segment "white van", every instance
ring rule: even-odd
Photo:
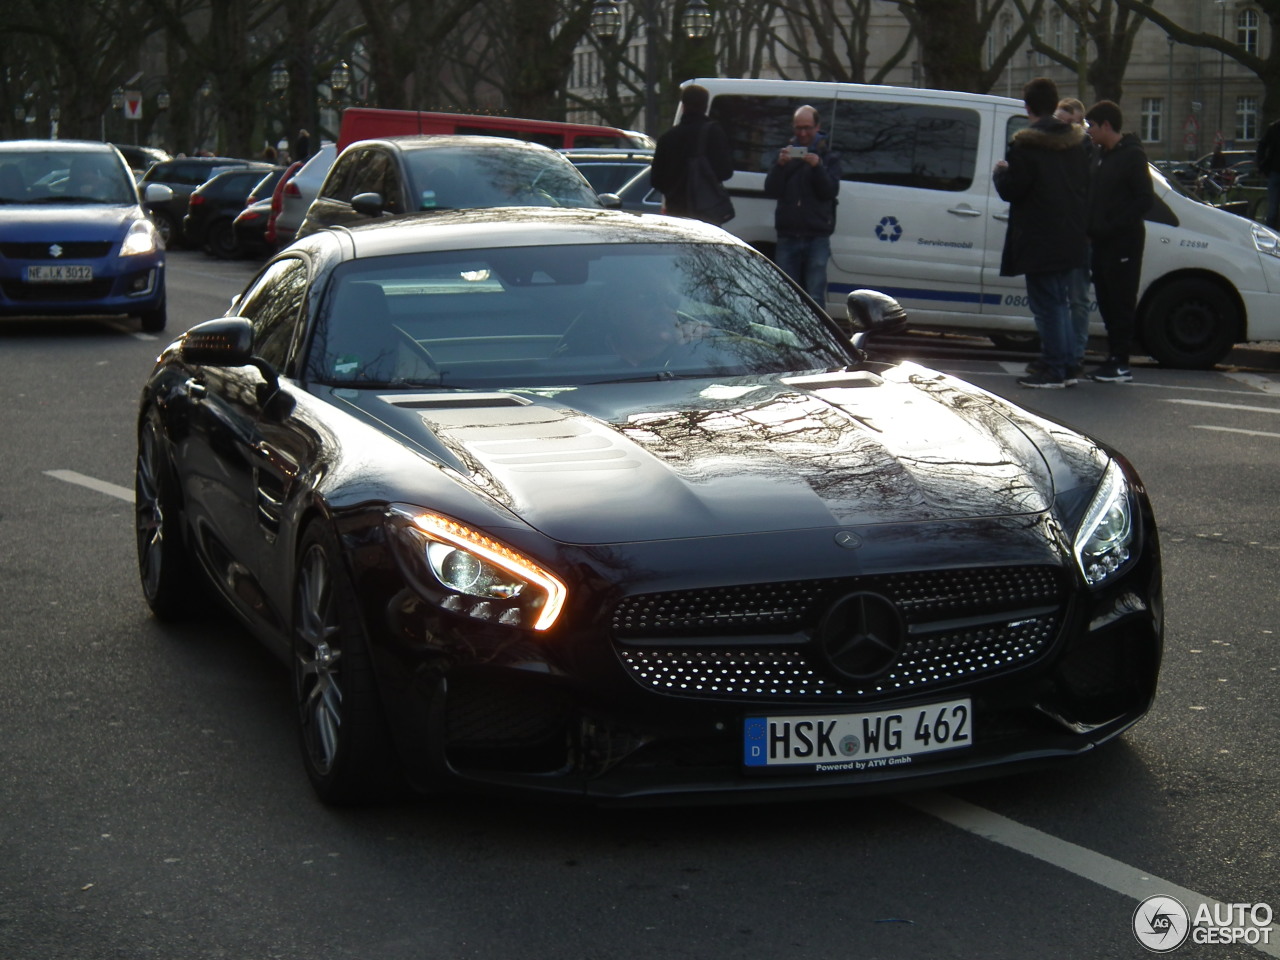
[[[847,292],[866,286],[892,295],[908,309],[916,326],[974,330],[1005,344],[1026,343],[1034,333],[1023,277],[1001,277],[999,269],[1009,207],[993,190],[991,174],[1013,133],[1028,123],[1021,100],[939,90],[822,82],[707,78],[693,81],[711,92],[710,116],[724,126],[732,143],[736,172],[728,184],[738,214],[725,228],[771,255],[776,239],[773,224],[774,201],[763,196],[764,175],[791,134],[792,113],[806,103],[818,109],[822,127],[841,156],[843,177],[829,269],[828,308],[842,316]],[[1152,167],[1157,202],[1149,213],[1137,332],[1145,351],[1164,365],[1193,368],[1212,366],[1240,342],[1280,339],[1280,234],[1184,196]],[[1100,320],[1095,320],[1094,334],[1105,334]]]

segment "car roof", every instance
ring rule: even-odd
[[[99,141],[70,140],[26,139],[16,140],[0,141],[0,150],[7,152],[19,152],[48,151],[119,154],[112,144]]]
[[[354,142],[341,151],[346,154],[358,147],[374,144],[382,144],[403,152],[449,148],[458,149],[491,149],[496,146],[505,149],[527,149],[554,154],[558,152],[539,143],[511,138],[480,135],[436,135],[424,134],[374,138]]]
[[[750,249],[749,245],[715,226],[688,219],[595,208],[512,207],[413,214],[351,227],[335,227],[320,231],[295,245],[340,246],[344,260],[453,250],[550,245],[633,243],[721,243]]]

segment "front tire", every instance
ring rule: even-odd
[[[1142,314],[1138,332],[1147,352],[1163,366],[1190,369],[1210,369],[1228,354],[1235,343],[1240,324],[1239,311],[1230,296],[1216,283],[1201,278],[1187,278],[1168,283],[1153,296]]]
[[[204,596],[203,584],[185,543],[181,523],[181,507],[173,468],[164,449],[159,415],[153,407],[145,415],[139,430],[135,478],[135,524],[138,567],[144,597],[157,618],[167,621],[184,620],[202,607],[195,600]]]
[[[320,800],[331,805],[354,805],[384,799],[397,787],[394,752],[376,688],[371,660],[354,590],[346,574],[335,537],[319,521],[306,529],[300,549],[294,589],[293,670],[300,747],[306,771]]]
[[[167,304],[162,301],[159,306],[153,310],[143,311],[138,314],[141,330],[148,333],[158,333],[164,330],[167,324]]]

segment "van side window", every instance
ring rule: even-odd
[[[1024,115],[1016,115],[1009,118],[1006,124],[1006,128],[1005,143],[1007,144],[1011,142],[1015,134],[1028,126],[1030,122],[1028,117]]]
[[[830,131],[832,101],[776,96],[743,96],[722,94],[713,99],[709,112],[710,118],[719,122],[728,135],[735,170],[756,173],[767,173],[776,161],[779,149],[793,138],[792,119],[796,108],[808,104],[819,110],[822,129]]]
[[[980,115],[976,110],[940,105],[861,100],[840,100],[830,128],[834,147],[841,153],[842,179],[944,191],[966,191],[973,183],[981,126]]]

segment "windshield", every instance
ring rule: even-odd
[[[133,179],[114,153],[49,150],[0,151],[0,203],[7,204],[132,204],[137,202],[137,194]]]
[[[336,271],[318,315],[308,368],[309,379],[333,385],[498,388],[827,370],[847,365],[854,357],[823,318],[766,259],[734,245],[709,243],[615,244],[504,248],[395,256],[353,261]]]
[[[526,148],[502,149],[438,147],[426,150],[406,151],[405,158],[413,181],[410,209],[456,209],[522,206],[599,207],[600,201],[588,183],[571,163],[554,152]]]

